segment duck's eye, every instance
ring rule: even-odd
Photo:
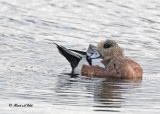
[[[108,44],[104,44],[104,48],[107,49],[105,48],[109,48],[113,45]]]
[[[104,44],[104,48],[106,48],[104,49],[112,47],[113,43],[114,42],[108,41]]]

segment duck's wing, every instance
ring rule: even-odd
[[[80,55],[86,55],[87,54],[88,56],[94,54],[96,52],[96,46],[92,45],[91,44],[89,45],[87,52],[84,52],[85,51],[73,50],[73,49],[68,49],[78,54],[80,54]],[[87,53],[88,53],[88,54]]]
[[[77,50],[69,49],[70,50],[81,55],[86,55],[86,52]]]
[[[63,55],[70,63],[72,68],[72,72],[73,70],[76,66],[77,66],[79,62],[82,58],[82,57],[72,52],[70,52],[72,51],[68,49],[53,42],[57,47],[59,51],[59,53]]]

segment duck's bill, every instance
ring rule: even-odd
[[[97,50],[96,52],[89,57],[92,59],[96,59],[101,57],[101,56]]]

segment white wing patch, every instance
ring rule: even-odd
[[[92,66],[99,66],[103,68],[105,68],[104,64],[100,61],[104,60],[100,58],[98,59],[92,59]]]
[[[89,65],[86,59],[87,58],[82,58],[79,63],[77,67],[75,67],[74,72],[74,74],[81,74],[81,70],[83,65]]]

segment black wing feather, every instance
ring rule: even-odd
[[[70,50],[77,53],[82,55],[86,55],[86,52],[77,50],[69,49]]]
[[[72,69],[73,69],[77,66],[79,62],[82,58],[83,57],[78,56],[80,55],[75,54],[72,52],[70,51],[72,50],[67,49],[64,47],[57,44],[53,42],[57,47],[60,53],[70,62]]]

